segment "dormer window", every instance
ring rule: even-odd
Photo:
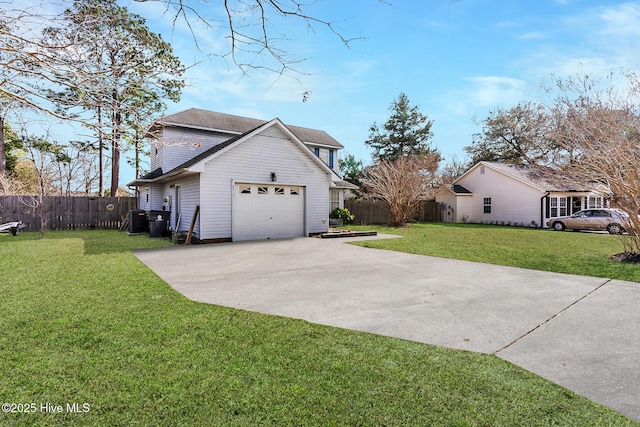
[[[314,147],[314,154],[318,157],[320,157],[320,148],[316,147]]]

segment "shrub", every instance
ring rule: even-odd
[[[352,214],[350,212],[347,208],[335,208],[330,214],[330,218],[337,219],[341,219],[345,222],[350,222],[354,220],[355,216]]]

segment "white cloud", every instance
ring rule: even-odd
[[[556,63],[554,66],[554,72],[553,74],[559,77],[564,77],[580,75],[605,75],[610,72],[613,65],[611,62],[604,58],[598,57],[571,57],[569,58],[564,58]]]
[[[527,42],[532,44],[523,55],[513,58],[510,64],[510,72],[534,85],[546,81],[552,76],[562,78],[578,75],[605,75],[616,68],[637,69],[640,65],[640,46],[637,42],[640,38],[640,2],[626,2],[615,5],[586,8],[573,1],[557,2],[570,7],[554,20],[550,20],[542,31],[550,37],[538,38],[534,37],[540,34],[537,29],[528,34]]]
[[[603,7],[598,15],[599,23],[592,37],[593,43],[598,45],[603,55],[608,55],[607,60],[612,63],[611,66],[620,66],[630,68],[637,68],[640,55],[640,45],[637,43],[640,38],[640,3],[637,2],[633,3],[625,3],[612,7]]]
[[[526,83],[522,80],[508,77],[490,76],[479,76],[465,79],[473,83],[473,87],[470,89],[467,97],[475,107],[489,107],[497,105],[507,105],[515,103],[523,99],[525,93]]]
[[[617,38],[631,39],[632,38],[636,40],[640,35],[640,4],[636,3],[624,3],[614,7],[604,7],[600,15],[600,18],[605,26],[599,32],[604,35],[608,34]]]

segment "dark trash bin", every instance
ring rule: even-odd
[[[165,222],[161,219],[162,220],[150,221],[149,222],[150,237],[161,237],[165,230],[166,230],[166,226]]]
[[[150,237],[162,237],[168,228],[168,223],[170,216],[170,211],[148,211],[148,220]]]

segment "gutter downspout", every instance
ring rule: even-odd
[[[541,197],[540,202],[540,220],[541,218],[540,227],[541,229],[544,228],[544,210],[545,212],[544,205],[544,199],[548,197],[550,194],[549,190],[548,192],[547,190],[546,194]]]

